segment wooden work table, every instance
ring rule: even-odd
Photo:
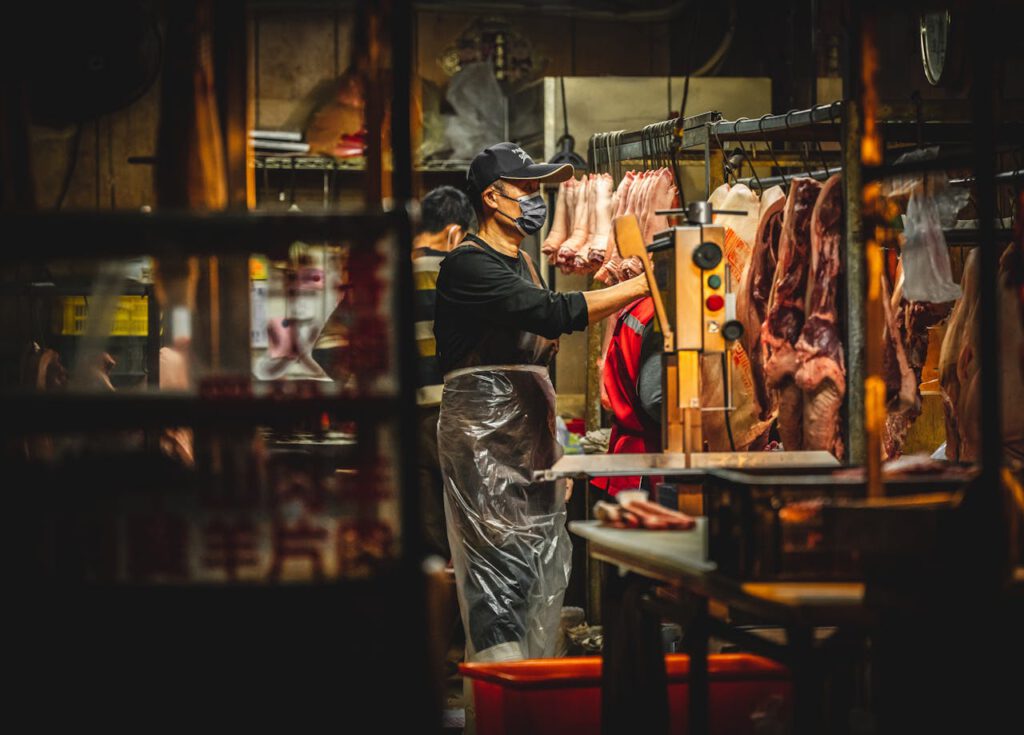
[[[660,647],[660,619],[676,619],[685,626],[684,646],[690,655],[690,733],[709,732],[708,640],[713,634],[790,666],[793,675],[795,732],[821,732],[822,660],[814,629],[824,627],[858,631],[872,624],[871,616],[863,605],[864,585],[858,583],[776,582],[749,583],[725,577],[707,557],[706,519],[700,518],[692,531],[653,531],[602,527],[595,521],[571,522],[570,531],[588,542],[590,557],[607,565],[602,597],[605,671],[602,708],[605,733],[636,723],[636,712],[652,713],[651,731],[661,728],[661,712],[667,722],[667,696],[658,683],[664,681],[664,665]],[[785,628],[785,644],[767,640],[708,612],[708,601],[716,601],[761,622]],[[668,595],[651,588],[659,585],[670,587]]]

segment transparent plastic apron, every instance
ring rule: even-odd
[[[444,483],[444,499],[448,533],[463,622],[467,634],[467,660],[488,661],[546,657],[554,654],[563,598],[571,569],[571,543],[567,532],[563,482],[533,482],[533,471],[549,468],[563,453],[556,439],[554,418],[555,394],[546,366],[557,349],[557,343],[522,331],[517,346],[523,362],[503,365],[472,365],[446,374],[438,427],[438,451]],[[541,285],[531,262],[527,260],[534,284]]]

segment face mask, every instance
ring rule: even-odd
[[[520,207],[521,216],[513,218],[497,209],[497,211],[515,224],[518,230],[524,235],[530,235],[540,231],[546,219],[547,210],[545,201],[540,193],[514,198],[498,192],[499,196],[518,202]]]

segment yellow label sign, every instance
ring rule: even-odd
[[[259,256],[252,256],[249,260],[250,280],[257,281],[264,281],[268,279],[268,267],[266,258]]]

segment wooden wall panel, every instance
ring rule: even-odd
[[[127,163],[130,156],[154,156],[159,115],[160,83],[159,78],[142,97],[128,107],[93,120],[83,122],[78,154],[64,209],[135,209],[154,203],[153,170],[152,165]],[[48,209],[55,206],[67,170],[72,163],[72,143],[75,133],[75,125],[57,129],[33,125],[31,131],[32,158],[35,174],[36,198],[39,209]]]
[[[348,27],[340,34],[336,14],[332,9],[262,12],[256,16],[257,60],[255,88],[258,101],[256,113],[258,128],[303,130],[308,118],[319,102],[329,97],[333,91],[333,82],[345,67],[350,45]]]

